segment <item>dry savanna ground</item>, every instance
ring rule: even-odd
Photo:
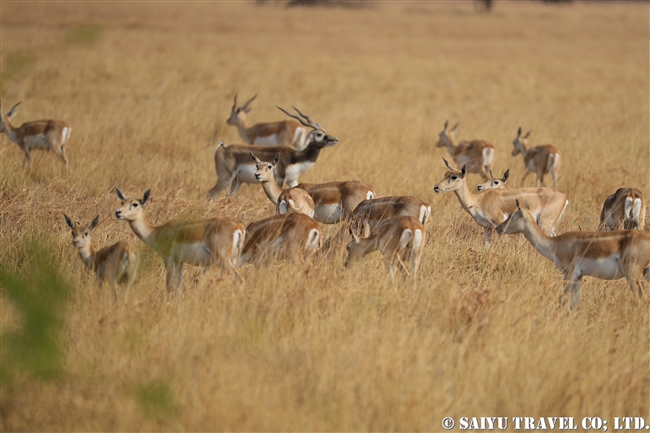
[[[377,2],[363,8],[296,8],[240,2],[197,3],[1,2],[2,110],[22,101],[16,122],[52,117],[71,123],[67,172],[53,154],[35,151],[31,168],[22,169],[22,152],[3,134],[0,149],[2,186],[0,239],[2,268],[25,281],[27,306],[52,296],[47,283],[34,283],[58,274],[70,288],[52,322],[61,357],[54,375],[29,370],[31,345],[16,359],[3,350],[2,427],[7,430],[309,430],[438,430],[444,416],[644,416],[650,422],[649,289],[637,307],[624,281],[608,282],[587,278],[578,309],[559,308],[562,275],[520,237],[500,238],[486,248],[482,230],[462,210],[454,194],[435,195],[431,187],[443,177],[445,151],[434,146],[444,121],[459,122],[459,139],[483,138],[496,146],[496,173],[511,168],[511,186],[519,185],[524,163],[510,154],[518,126],[533,130],[531,144],[553,143],[563,154],[559,188],[571,201],[558,231],[596,229],[602,201],[620,186],[636,186],[649,198],[648,3],[576,3],[564,7],[524,2],[496,2],[493,14],[475,14],[470,2]],[[258,185],[244,186],[238,196],[207,201],[206,193],[216,181],[212,154],[217,141],[240,142],[236,129],[225,124],[235,92],[243,99],[258,93],[249,121],[282,119],[275,105],[302,108],[341,142],[325,151],[302,181],[359,179],[373,186],[380,195],[415,195],[433,207],[416,291],[402,277],[393,288],[377,254],[350,269],[344,269],[344,246],[338,245],[306,270],[292,264],[273,262],[241,267],[244,285],[219,270],[186,269],[183,298],[166,303],[162,260],[111,215],[120,202],[112,191],[116,185],[131,198],[153,190],[145,211],[154,224],[174,218],[225,216],[247,223],[270,215],[273,209]],[[126,306],[114,306],[106,293],[99,301],[92,274],[82,266],[62,216],[63,212],[85,223],[98,214],[103,221],[93,236],[99,246],[128,238],[140,248],[143,264]],[[31,322],[4,289],[1,317],[5,343]],[[41,279],[31,253],[34,245],[46,246],[56,270]],[[337,227],[325,227],[326,236],[336,235]]]

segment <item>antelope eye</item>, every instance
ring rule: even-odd
[[[87,230],[84,234],[84,236],[88,236],[89,234],[89,233]]]
[[[455,181],[456,179],[457,181],[457,177],[458,176],[454,175],[450,177],[450,179]]]
[[[267,167],[268,169],[272,169],[272,165],[269,164]]]
[[[136,202],[134,202],[132,206],[134,207],[138,207],[138,203]]]

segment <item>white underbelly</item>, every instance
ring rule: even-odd
[[[623,278],[619,263],[619,254],[605,258],[598,259],[582,258],[575,258],[575,264],[576,274],[583,276],[590,276],[605,280],[613,280]]]
[[[210,265],[212,258],[209,250],[202,244],[188,244],[176,243],[172,249],[172,255],[176,262],[181,262],[197,266],[206,266]]]
[[[258,183],[258,181],[255,177],[256,170],[256,166],[253,164],[248,164],[244,165],[240,165],[238,168],[238,174],[241,182],[248,183]]]
[[[269,136],[263,137],[256,137],[253,143],[251,144],[262,146],[277,146],[279,145],[278,140],[278,138],[276,134],[274,134]]]
[[[341,206],[337,203],[338,204],[316,206],[316,207],[313,219],[321,223],[328,224],[335,224],[340,222],[341,218]]]
[[[46,147],[47,142],[46,138],[44,134],[38,134],[24,137],[24,143],[26,148],[31,149],[40,149]]]

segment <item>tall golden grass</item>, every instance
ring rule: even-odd
[[[64,376],[46,383],[20,373],[12,390],[2,389],[2,427],[7,430],[268,430],[439,430],[444,416],[639,416],[650,417],[649,292],[638,307],[623,281],[608,282],[587,278],[577,310],[559,308],[562,275],[521,238],[498,239],[486,248],[482,232],[450,194],[435,196],[431,186],[442,178],[444,150],[433,146],[445,120],[460,122],[458,137],[490,140],[497,149],[495,173],[511,168],[511,187],[520,183],[523,161],[510,155],[518,126],[533,130],[531,144],[553,143],[562,153],[559,188],[571,201],[558,231],[597,228],[601,203],[620,186],[637,186],[649,199],[649,29],[647,4],[581,3],[558,7],[526,2],[497,2],[492,14],[474,14],[470,2],[380,2],[361,9],[260,7],[250,3],[2,3],[2,109],[23,100],[16,122],[52,117],[71,123],[68,172],[52,154],[34,152],[32,166],[23,171],[21,151],[3,135],[0,149],[2,185],[0,235],[3,265],[24,276],[32,272],[26,244],[50,244],[62,273],[75,288],[64,310]],[[133,198],[152,188],[146,214],[156,224],[175,218],[224,215],[245,223],[270,215],[273,209],[258,185],[244,187],[238,196],[207,201],[206,193],[216,181],[212,154],[217,141],[240,142],[237,131],[225,124],[235,92],[243,99],[259,93],[249,117],[251,122],[284,118],[274,105],[300,107],[341,141],[324,152],[302,181],[359,179],[373,186],[380,195],[413,195],[433,204],[416,292],[406,278],[393,287],[377,255],[344,270],[344,247],[317,259],[307,271],[287,262],[242,267],[243,286],[219,270],[186,269],[183,298],[166,303],[163,261],[111,215],[119,203],[114,186]],[[108,295],[98,300],[93,275],[80,263],[61,213],[87,223],[97,214],[106,219],[94,233],[99,246],[129,238],[141,248],[142,265],[127,306],[114,307]],[[21,315],[4,299],[1,315],[3,331],[21,327]],[[337,228],[324,228],[331,237]]]

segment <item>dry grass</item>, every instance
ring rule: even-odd
[[[445,120],[460,121],[459,138],[485,138],[497,147],[496,173],[511,167],[513,185],[523,175],[523,162],[510,156],[517,127],[533,128],[532,143],[553,143],[564,154],[558,186],[572,201],[559,230],[596,229],[602,201],[620,186],[636,186],[649,198],[648,4],[579,4],[553,8],[536,3],[498,2],[493,15],[474,15],[469,2],[378,3],[363,9],[303,9],[245,3],[39,3],[2,3],[2,109],[22,100],[17,122],[46,117],[62,118],[72,124],[68,173],[51,154],[35,153],[31,169],[22,170],[22,154],[4,135],[0,149],[2,185],[0,202],[2,262],[22,274],[30,273],[24,247],[32,240],[52,245],[62,272],[76,289],[65,311],[65,377],[50,384],[19,376],[16,392],[2,392],[2,426],[8,430],[438,430],[443,416],[650,416],[649,291],[638,308],[624,283],[586,279],[579,308],[571,312],[558,307],[562,275],[520,238],[502,239],[485,249],[481,232],[452,195],[433,196],[432,186],[446,171],[434,144]],[[215,269],[202,277],[197,269],[186,269],[184,298],[166,305],[162,261],[131,234],[128,225],[109,216],[119,203],[111,189],[117,184],[130,197],[153,189],[147,213],[154,223],[180,217],[224,215],[246,223],[271,214],[271,206],[259,186],[244,187],[239,196],[208,201],[204,196],[216,180],[212,157],[215,141],[238,142],[237,131],[225,124],[235,92],[243,99],[257,92],[251,121],[282,118],[274,105],[301,107],[342,142],[326,150],[302,181],[361,179],[382,195],[409,194],[430,202],[434,210],[416,292],[404,281],[393,290],[376,255],[350,270],[343,269],[343,249],[317,260],[307,272],[285,263],[243,267],[244,286]],[[113,308],[108,300],[98,302],[92,276],[80,263],[61,214],[65,212],[81,221],[110,217],[95,231],[98,245],[131,238],[141,247],[143,261],[128,307]],[[21,323],[11,305],[3,302],[1,321],[5,331]]]

